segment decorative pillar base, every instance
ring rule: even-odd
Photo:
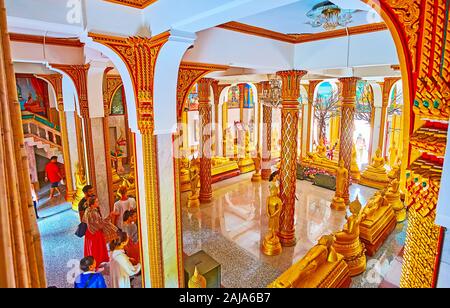
[[[265,238],[262,245],[262,251],[265,255],[270,256],[276,256],[281,254],[282,250],[282,246],[280,240],[278,236],[274,236],[270,234],[265,237]]]
[[[296,245],[295,230],[290,231],[292,232],[280,232],[278,235],[280,239],[280,241],[283,247],[292,247]]]
[[[260,173],[255,173],[252,177],[252,182],[260,182],[262,181],[262,177]]]
[[[205,203],[210,203],[212,200],[212,193],[202,194],[201,192],[199,198],[200,203],[204,204]]]

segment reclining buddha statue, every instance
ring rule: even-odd
[[[342,255],[336,252],[333,246],[335,239],[334,235],[326,235],[321,237],[317,245],[312,248],[299,262],[294,265],[268,286],[271,288],[333,288],[348,287],[351,281],[348,267]]]

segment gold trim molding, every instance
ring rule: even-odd
[[[143,9],[156,2],[158,0],[104,0],[104,1],[113,3],[123,5],[140,9]]]
[[[230,22],[217,26],[217,27],[231,31],[240,32],[245,34],[257,36],[289,43],[296,44],[304,43],[313,41],[329,39],[346,36],[348,32],[344,29],[341,29],[312,34],[286,34],[265,29],[237,22]],[[380,31],[389,30],[385,23],[381,22],[382,23],[374,23],[365,25],[350,27],[348,29],[349,35],[363,34]]]

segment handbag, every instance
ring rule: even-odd
[[[83,222],[81,222],[78,226],[77,231],[76,229],[75,235],[81,238],[85,236],[87,229],[87,224]]]

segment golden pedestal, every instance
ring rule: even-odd
[[[212,176],[212,183],[214,183],[227,179],[240,175],[240,169],[237,162],[233,160],[225,160],[225,158],[222,162],[218,163],[213,160],[213,165],[211,170]]]
[[[262,181],[262,177],[261,173],[257,172],[253,174],[251,181],[254,182],[260,182]]]
[[[265,238],[262,245],[262,251],[265,255],[270,256],[276,256],[282,253],[282,246],[280,240],[277,236],[273,236],[270,234],[265,237]]]
[[[326,262],[321,264],[313,271],[308,275],[299,279],[297,267],[301,264],[302,260],[294,265],[268,286],[268,288],[349,288],[351,284],[351,279],[348,266],[342,255],[338,254],[338,259],[334,262]]]
[[[359,184],[373,188],[380,189],[382,189],[386,188],[389,184],[389,177],[388,179],[387,173],[374,173],[367,170],[361,175],[361,181],[360,179]]]
[[[247,173],[255,171],[255,165],[253,159],[249,158],[240,159],[238,164],[241,174]]]
[[[366,269],[366,261],[367,261],[365,253],[365,249],[364,244],[360,240],[358,236],[350,241],[340,241],[336,240],[336,241],[333,245],[337,253],[342,254],[349,268],[350,276],[353,277],[357,276],[363,273]]]
[[[332,203],[331,202],[331,207],[333,210],[340,211],[345,211],[347,208],[347,206],[344,199],[342,198],[334,197]]]
[[[392,232],[394,231],[397,224],[397,220],[394,211],[390,205],[382,206],[374,213],[361,222],[360,227],[360,239],[365,245],[367,252],[367,256],[374,256]]]
[[[186,192],[190,191],[191,187],[190,178],[189,174],[183,174],[180,176],[181,192]]]
[[[197,207],[201,206],[200,205],[199,195],[197,194],[193,195],[192,192],[189,195],[187,204],[188,208]]]

